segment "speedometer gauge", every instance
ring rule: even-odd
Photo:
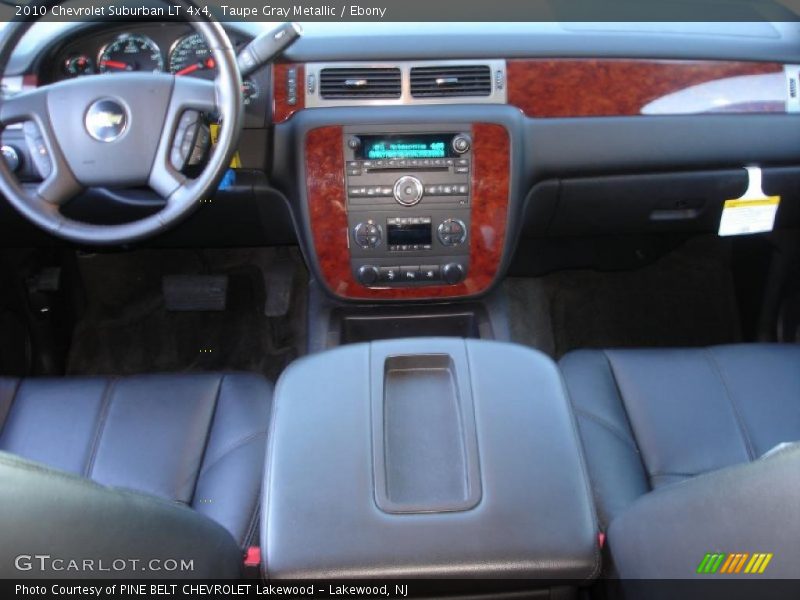
[[[204,71],[212,71],[216,66],[215,61],[203,37],[198,33],[193,33],[182,38],[174,45],[169,58],[169,69],[171,73],[180,76],[193,74],[198,76]]]
[[[159,72],[164,70],[164,64],[161,50],[153,40],[146,36],[137,34],[122,34],[103,48],[98,59],[98,70],[102,73],[133,71],[152,72]]]

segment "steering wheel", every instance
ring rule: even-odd
[[[10,171],[4,161],[0,159],[0,191],[21,214],[41,228],[59,237],[85,244],[118,244],[138,240],[163,231],[186,216],[213,192],[226,171],[236,148],[243,121],[243,105],[240,74],[232,44],[221,25],[203,16],[201,10],[192,10],[191,25],[207,42],[216,64],[217,76],[213,82],[161,73],[128,73],[87,76],[48,85],[0,100],[0,131],[9,124],[30,121],[36,123],[41,139],[36,142],[49,156],[51,168],[44,180],[29,194]],[[164,207],[146,218],[118,225],[97,225],[74,220],[62,215],[60,208],[84,189],[92,187],[148,186],[164,200]],[[203,171],[194,179],[187,178],[174,165],[173,152],[178,151],[188,123],[197,112],[218,114],[221,121],[219,137]],[[13,49],[36,20],[29,17],[10,22],[0,35],[0,76],[4,73]],[[191,0],[167,0],[167,4],[181,7],[181,13],[187,16]],[[63,0],[43,2],[49,6],[60,4]]]

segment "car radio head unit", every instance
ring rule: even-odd
[[[463,281],[469,270],[469,230],[471,219],[471,186],[472,153],[471,125],[466,124],[445,129],[429,125],[360,127],[344,128],[342,140],[345,158],[350,264],[355,279],[367,287],[422,285],[453,285]]]

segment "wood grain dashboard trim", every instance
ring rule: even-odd
[[[299,63],[274,63],[272,70],[272,119],[273,123],[280,123],[286,121],[294,114],[305,107],[305,68],[303,64]],[[287,80],[289,69],[293,67],[296,69],[297,91],[296,104],[289,104],[288,97]]]
[[[602,59],[522,59],[507,61],[508,103],[519,108],[529,117],[551,118],[718,113],[763,113],[786,112],[787,87],[783,64],[759,62]]]
[[[503,126],[491,123],[478,123],[473,125],[472,211],[470,233],[470,263],[467,279],[456,285],[368,288],[357,282],[352,274],[348,248],[348,228],[342,145],[342,126],[328,126],[309,130],[305,140],[305,177],[310,225],[314,250],[321,275],[327,287],[337,296],[348,299],[401,300],[441,299],[472,296],[486,291],[497,277],[505,249],[510,187],[510,136]]]

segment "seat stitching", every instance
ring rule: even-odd
[[[199,473],[190,473],[176,490],[176,492],[185,486],[194,478],[194,484],[191,496],[189,500],[189,505],[193,507],[198,485],[203,473],[203,465],[206,459],[207,452],[215,422],[222,390],[226,375],[222,374],[219,379],[218,385],[215,394],[214,401],[214,405],[210,421],[207,429],[201,456]]]
[[[111,396],[119,378],[114,377],[106,382],[102,398],[99,418],[91,448],[90,455],[84,470],[84,476],[90,479],[95,464],[101,438],[106,424],[108,413],[110,412]]]
[[[252,512],[249,525],[245,532],[244,537],[240,544],[241,547],[247,547],[251,545],[257,529],[258,517],[260,510],[260,494],[257,494],[256,500],[253,512]]]
[[[608,368],[624,413],[624,417],[631,433],[631,437],[637,450],[637,454],[639,461],[648,477],[648,484],[653,488],[652,484],[649,480],[651,476],[649,468],[645,461],[638,444],[636,437],[636,433],[630,422],[628,414],[628,408],[625,401],[625,397],[620,388],[612,362],[606,350],[601,351],[606,360]]]
[[[0,422],[0,436],[7,422],[8,417],[10,414],[18,393],[21,388],[23,379],[18,377],[15,381],[10,400],[5,414],[1,415],[2,419]]]
[[[249,442],[261,436],[266,436],[268,432],[265,430],[259,430],[240,439],[236,442],[228,446],[220,455],[207,465],[203,467],[198,478],[205,474],[230,454],[234,451],[245,445]]]
[[[652,478],[659,477],[674,477],[676,476],[681,477],[685,477],[689,478],[696,477],[699,473],[692,473],[670,472],[656,472],[651,475]]]
[[[630,446],[639,454],[639,450],[634,441],[619,428],[601,417],[582,408],[579,408],[572,406],[576,414],[593,421],[604,428],[617,437],[627,445]]]
[[[750,461],[753,461],[756,457],[754,449],[738,407],[735,401],[719,364],[710,348],[705,348],[705,354],[708,360],[719,379],[722,384],[723,389],[733,410],[734,416],[741,435]]]

